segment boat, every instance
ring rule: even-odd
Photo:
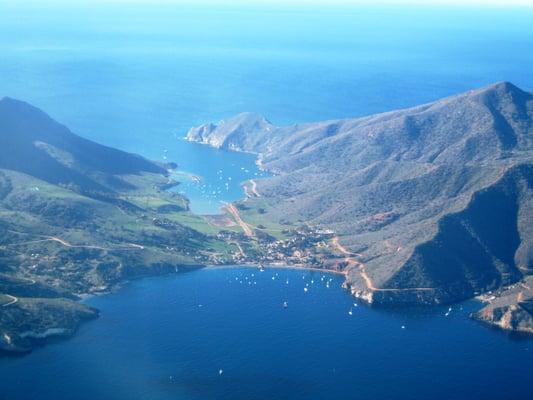
[[[283,308],[288,308],[288,304],[287,301],[284,301],[283,304]]]
[[[264,272],[265,270],[264,265],[262,263],[258,266],[260,267],[258,268],[260,272]]]

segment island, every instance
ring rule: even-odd
[[[533,155],[532,150],[533,96],[509,83],[503,82],[420,106],[367,117],[278,127],[256,113],[245,113],[217,124],[210,123],[190,130],[186,139],[220,148],[255,153],[258,165],[273,176],[243,182],[245,198],[225,206],[220,215],[204,216],[192,213],[187,199],[174,190],[181,176],[176,164],[156,162],[83,139],[35,107],[7,97],[0,101],[0,302],[0,352],[25,353],[49,338],[73,335],[80,323],[98,316],[98,311],[78,301],[84,297],[108,292],[124,281],[147,276],[186,272],[196,268],[228,264],[290,266],[343,274],[346,291],[374,306],[444,304],[475,297],[486,303],[472,318],[511,331],[533,333],[532,303],[533,239]]]

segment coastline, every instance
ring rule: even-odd
[[[364,289],[356,288],[353,284],[347,271],[322,270],[318,268],[307,268],[303,266],[292,266],[280,265],[267,267],[290,268],[322,271],[326,273],[334,273],[344,276],[343,288],[349,291],[351,295],[362,300],[369,305],[376,303],[384,306],[391,305],[391,299],[394,304],[400,293],[408,294],[407,301],[418,301],[424,303],[439,303],[439,301],[432,301],[420,300],[429,293],[435,292],[437,288],[425,287],[398,289],[381,288],[376,287],[366,272],[366,265],[353,256],[361,256],[357,253],[352,253],[339,243],[337,238],[336,248],[343,254],[348,265],[356,268],[361,278]],[[507,332],[521,331],[527,334],[533,334],[531,326],[533,319],[526,315],[526,310],[531,309],[531,305],[527,306],[520,305],[520,299],[512,300],[508,305],[494,309],[489,302],[483,306],[476,312],[471,314],[470,318],[494,327],[497,327]],[[265,153],[245,151],[238,148],[227,148],[220,145],[219,149],[250,154],[254,154],[256,158],[255,163],[258,169],[265,171],[273,175],[281,174],[265,168],[264,161]],[[245,200],[252,197],[260,197],[255,190],[255,183],[253,179],[243,182],[242,186],[246,196]],[[236,220],[243,229],[246,235],[250,237],[245,221],[239,222],[240,218],[237,214]],[[201,142],[194,139],[187,138],[188,141],[215,147],[209,141]],[[465,299],[459,298],[446,302],[446,304],[457,304]],[[501,287],[500,291],[505,292],[514,285]],[[489,184],[501,181],[504,177],[498,177]],[[464,203],[462,209],[466,209],[468,203]],[[474,296],[467,299],[478,299]],[[247,186],[252,184],[252,189]],[[378,299],[375,294],[380,295]]]
[[[260,264],[246,263],[242,264],[212,264],[189,266],[183,266],[176,272],[171,271],[169,272],[158,274],[133,277],[118,282],[109,287],[105,290],[97,292],[78,294],[79,300],[76,301],[84,305],[86,301],[97,297],[114,294],[121,290],[121,288],[130,283],[144,279],[157,278],[161,278],[172,275],[177,275],[182,273],[191,272],[202,269],[207,270],[211,270],[228,269],[228,270],[244,268],[249,269],[259,269]],[[300,270],[306,272],[317,272],[327,274],[332,274],[341,276],[345,276],[345,272],[336,270],[317,268],[279,263],[269,263],[262,266],[267,270]]]
[[[0,357],[6,355],[25,355],[31,353],[33,348],[43,346],[50,342],[67,339],[73,336],[82,324],[91,320],[99,318],[99,310],[94,309],[94,317],[87,319],[83,318],[76,320],[72,320],[70,324],[51,327],[42,332],[35,331],[20,337],[26,346],[20,347],[11,345],[11,336],[4,340],[0,340]],[[90,290],[76,293],[75,303],[93,309],[88,303],[90,299],[104,295],[114,294],[130,282],[146,278],[154,278],[177,273],[192,271],[197,269],[232,268],[259,268],[259,264],[248,263],[246,264],[214,264],[178,265],[169,265],[156,273],[135,275],[113,282],[97,290]],[[174,169],[168,170],[169,176],[178,180],[167,187],[161,187],[162,191],[178,185],[181,178],[195,182],[200,182],[204,178],[191,172]],[[304,271],[312,271],[324,273],[333,273],[339,275],[345,275],[339,271],[292,265],[279,264],[268,264],[264,267],[271,269],[300,269]],[[233,149],[222,148],[219,150],[240,153],[252,154],[256,157],[255,164],[260,167],[259,154]],[[188,140],[184,138],[185,141],[212,146],[209,144]],[[223,215],[222,208],[216,214]],[[241,197],[233,201],[238,201],[246,199]],[[244,195],[244,190],[241,186]]]
[[[154,274],[136,274],[124,277],[125,279],[116,281],[99,291],[89,291],[85,293],[78,293],[76,302],[86,306],[88,300],[94,297],[109,294],[114,294],[130,282],[145,278],[153,278],[201,269],[207,270],[245,268],[258,270],[260,266],[260,262],[254,263],[253,261],[245,263],[230,263],[210,264],[182,265],[176,266],[168,264]],[[26,335],[25,339],[31,342],[31,347],[27,348],[29,353],[34,344],[38,346],[45,344],[50,340],[57,338],[67,338],[74,335],[79,326],[89,319],[80,319],[73,322],[71,326],[58,326],[47,329],[44,334],[37,332],[30,335]],[[303,272],[317,272],[323,274],[329,274],[342,275],[344,280],[341,286],[341,288],[351,290],[347,284],[347,271],[329,269],[307,266],[303,264],[287,264],[283,262],[274,262],[263,265],[264,269],[277,270],[300,270]],[[256,164],[260,170],[271,172],[265,169],[262,163],[262,154],[242,151],[237,149],[232,149],[220,148],[220,150],[241,153],[255,154],[256,158]],[[175,177],[181,177],[195,181],[199,181],[203,178],[194,174],[189,172],[173,170],[171,174]],[[348,258],[353,254],[339,244],[337,244],[340,252]],[[191,140],[183,139],[190,142],[207,145],[213,147],[208,143],[202,143]],[[241,186],[244,196],[244,200],[246,200],[246,188]],[[228,204],[228,206],[242,200],[242,198]],[[95,309],[96,312],[95,319],[99,317],[98,310]],[[4,349],[2,349],[9,354],[14,352]],[[218,214],[223,215],[220,209]],[[7,305],[16,303],[14,302]]]
[[[264,268],[274,270],[278,269],[281,270],[299,270],[311,272],[319,272],[327,274],[332,274],[344,276],[346,275],[345,272],[335,270],[318,268],[302,266],[283,264],[272,263],[263,265]],[[209,265],[204,266],[207,269],[224,269],[247,268],[253,268],[258,269],[260,265],[256,264],[247,263],[245,264],[233,264],[229,265],[223,264],[215,265],[217,264]]]

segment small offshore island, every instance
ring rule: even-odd
[[[225,206],[221,215],[202,216],[192,213],[187,198],[171,190],[180,183],[176,164],[151,161],[80,138],[41,111],[21,101],[5,98],[0,101],[0,136],[5,144],[0,150],[0,347],[3,352],[24,353],[48,337],[71,335],[82,321],[98,317],[98,311],[79,302],[85,296],[107,292],[123,281],[141,277],[180,272],[208,265],[258,264],[290,266],[344,274],[346,289],[368,303],[380,305],[447,304],[482,295],[486,306],[472,317],[505,330],[533,333],[533,281],[531,220],[533,175],[531,125],[533,118],[533,96],[505,82],[419,107],[353,120],[332,121],[279,128],[256,114],[243,114],[232,120],[191,129],[186,139],[226,149],[256,153],[260,166],[276,175],[243,183],[246,199]]]

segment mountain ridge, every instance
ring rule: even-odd
[[[74,134],[65,126],[55,121],[41,110],[25,102],[4,96],[0,102],[0,129],[3,134],[3,145],[0,151],[0,167],[26,173],[54,184],[75,185],[86,192],[93,191],[108,193],[120,189],[132,188],[130,184],[115,177],[118,175],[148,173],[166,173],[165,168],[141,157],[89,141]],[[91,171],[91,176],[86,175]]]
[[[519,114],[524,114],[524,101],[530,101],[533,95],[520,89],[511,83],[503,81],[488,86],[420,105],[408,108],[355,118],[335,119],[317,122],[304,123],[280,127],[274,126],[260,114],[252,113],[244,113],[227,120],[234,129],[218,131],[218,124],[206,124],[201,126],[212,125],[212,132],[207,132],[199,139],[196,128],[191,128],[185,137],[192,141],[199,141],[217,147],[259,153],[268,153],[267,148],[272,142],[279,145],[281,140],[287,140],[284,145],[290,144],[296,139],[288,136],[296,131],[302,132],[312,136],[313,132],[307,130],[319,127],[326,128],[327,133],[321,139],[337,135],[342,127],[341,133],[350,129],[370,126],[387,121],[392,117],[401,117],[408,114],[411,119],[413,115],[420,114],[433,107],[444,106],[452,102],[467,99],[476,99],[491,106],[491,98],[495,94],[499,96],[506,94],[519,100]],[[245,141],[241,144],[232,142],[232,134],[246,130],[246,125],[236,126],[244,114],[253,115],[255,120],[263,120],[267,121],[270,129],[265,132],[247,132],[247,134],[259,134],[260,141],[250,143]],[[218,140],[216,144],[210,142],[212,136],[217,136]],[[245,136],[244,140],[252,140]],[[408,117],[406,124],[410,124]],[[352,126],[343,126],[350,123]],[[297,151],[303,150],[300,146]]]
[[[254,187],[261,197],[246,199],[246,207],[266,209],[266,216],[274,220],[292,223],[307,223],[333,229],[347,248],[358,256],[357,263],[345,265],[346,285],[355,295],[378,304],[453,302],[512,284],[526,276],[533,263],[532,249],[533,234],[526,223],[532,220],[533,96],[508,82],[498,83],[411,108],[364,117],[278,127],[270,127],[269,131],[250,131],[247,138],[241,130],[237,136],[227,135],[221,147],[255,152],[262,167],[277,174],[273,177],[254,180]],[[495,225],[481,224],[482,219],[497,220],[490,210],[499,208],[500,212],[516,209],[515,214],[507,216],[517,225],[519,245],[512,244],[513,258],[493,253],[499,242],[511,240],[497,229],[505,220]],[[454,235],[462,235],[463,240],[479,250],[474,263],[464,251],[464,243],[453,244]],[[440,254],[439,246],[453,250],[455,256],[446,258],[450,264],[442,265],[439,258],[429,261],[429,254]],[[417,291],[410,289],[416,281],[424,289]],[[486,205],[479,199],[494,196]],[[208,134],[202,141],[210,143]]]

